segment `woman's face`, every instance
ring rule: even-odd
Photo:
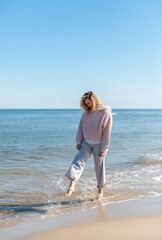
[[[92,108],[93,104],[93,102],[87,98],[86,98],[84,102],[85,104],[88,108]]]

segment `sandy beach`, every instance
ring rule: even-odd
[[[109,239],[110,240],[127,240],[125,239],[134,240],[161,240],[162,238],[162,230],[161,226],[162,220],[162,215],[158,215],[160,216],[156,216],[137,218],[130,219],[110,220],[102,220],[94,222],[88,223],[73,224],[73,225],[60,229],[54,231],[50,231],[39,234],[28,239],[33,240],[42,240],[46,239],[51,240],[55,239],[64,240],[66,239],[71,240],[75,240],[75,239],[79,240],[83,239],[96,240],[102,239],[105,240]]]
[[[156,198],[150,198],[140,199],[113,204],[103,206],[102,203],[98,203],[97,207],[93,209],[85,211],[83,214],[85,218],[78,218],[74,218],[72,222],[66,226],[55,229],[49,229],[46,231],[42,231],[27,238],[24,239],[29,240],[42,240],[47,239],[49,240],[54,239],[65,240],[63,239],[69,240],[78,239],[76,240],[87,239],[96,239],[97,240],[102,238],[104,240],[127,240],[125,239],[134,240],[162,240],[162,230],[161,226],[162,220],[162,210],[161,208],[162,200],[161,196]]]
[[[161,226],[162,220],[162,196],[158,196],[154,197],[151,197],[135,199],[129,199],[125,201],[104,203],[104,202],[95,201],[91,204],[86,204],[83,206],[76,206],[63,212],[58,215],[44,218],[33,219],[33,220],[16,225],[9,228],[0,229],[0,239],[11,240],[33,240],[56,239],[61,240],[66,239],[70,240],[77,239],[77,240],[84,239],[109,239],[132,240],[136,239],[141,240],[162,239],[162,230]]]

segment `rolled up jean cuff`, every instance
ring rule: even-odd
[[[73,178],[67,173],[65,173],[65,176],[71,180],[75,180],[73,181],[78,182],[78,180],[73,177]]]

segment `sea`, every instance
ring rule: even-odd
[[[77,153],[75,138],[79,122],[82,115],[83,111],[78,109],[0,109],[0,228],[6,228],[36,219],[53,217],[80,206],[94,206],[97,193],[97,185],[94,168],[93,155],[89,158],[82,175],[76,186],[76,191],[69,199],[65,195],[69,184],[69,180],[65,174]],[[106,158],[106,186],[104,193],[103,204],[111,204],[113,203],[148,197],[157,197],[162,195],[162,109],[112,109],[113,117],[113,123],[110,143]]]

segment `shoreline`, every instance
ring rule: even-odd
[[[96,224],[104,223],[105,229],[101,231],[107,231],[106,228],[107,224],[114,224],[114,228],[119,228],[120,233],[120,227],[124,222],[129,224],[129,222],[138,221],[138,219],[143,219],[139,221],[141,221],[150,224],[151,218],[158,222],[162,223],[162,196],[155,197],[151,197],[136,199],[132,199],[120,202],[112,203],[104,203],[96,201],[96,205],[90,206],[79,206],[69,211],[60,214],[60,215],[52,217],[38,219],[23,223],[19,225],[4,229],[0,229],[0,239],[11,240],[27,239],[36,240],[39,235],[39,239],[45,239],[41,237],[52,233],[51,237],[56,233],[63,237],[62,234],[64,232],[66,237],[66,232],[70,227],[71,231],[78,229],[78,232],[81,224],[85,229],[87,224],[87,226],[94,226],[95,229]],[[89,234],[93,234],[91,231]],[[64,237],[59,239],[65,239]],[[134,227],[132,225],[130,228]],[[85,230],[86,232],[89,230]],[[109,235],[109,231],[107,234]]]
[[[87,219],[83,221],[81,220],[74,222],[67,226],[59,229],[45,231],[24,239],[27,240],[41,240],[46,239],[50,240],[54,239],[67,240],[72,240],[77,238],[79,240],[83,239],[94,240],[94,239],[98,240],[102,238],[104,240],[113,240],[117,239],[124,240],[128,239],[135,240],[143,240],[147,239],[152,240],[161,240],[162,238],[161,221],[162,223],[162,209],[160,209],[162,202],[162,196],[155,198],[144,198],[115,203],[106,204],[102,205],[99,201],[97,206],[90,211],[94,219]]]
[[[90,240],[108,240],[106,239],[113,240],[148,240],[161,240],[162,238],[161,221],[162,223],[162,208],[160,213],[160,208],[162,201],[162,197],[152,198],[153,199],[148,198],[135,200],[132,200],[114,204],[106,204],[98,203],[98,217],[90,221],[81,221],[73,223],[63,228],[52,230],[47,231],[37,234],[25,239],[26,240],[42,240],[46,239],[51,240],[55,239],[64,240],[75,240],[77,237],[77,240],[87,239]]]
[[[161,240],[162,238],[161,221],[162,223],[162,214],[160,215],[144,217],[140,217],[128,219],[104,220],[100,220],[87,223],[77,223],[58,230],[51,230],[26,239],[27,240],[42,240],[46,239],[51,240],[55,239],[64,240],[75,240],[76,238],[79,240],[85,239],[92,240],[101,240],[99,239],[108,240],[106,239],[113,240],[141,240]]]

